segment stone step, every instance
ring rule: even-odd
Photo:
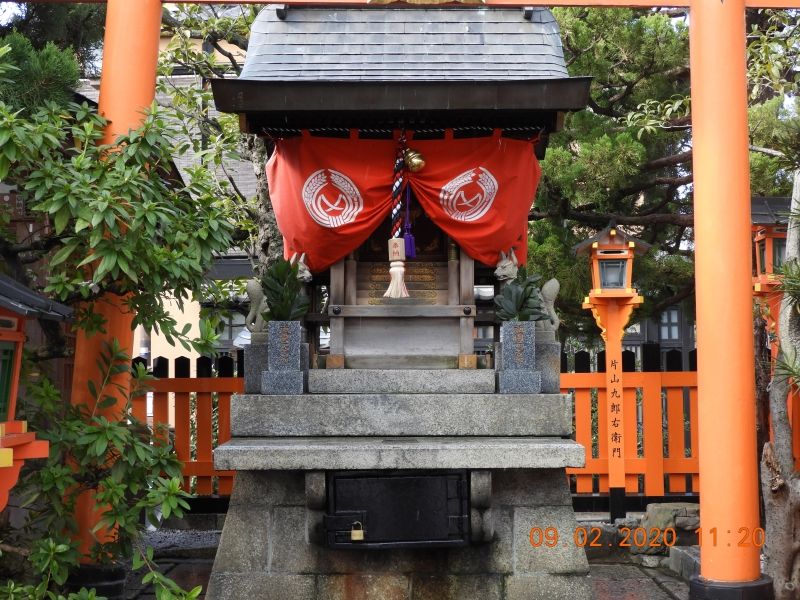
[[[409,292],[413,290],[424,291],[447,291],[447,282],[438,285],[436,281],[409,281],[404,278],[404,281]],[[359,294],[364,294],[369,292],[378,291],[384,293],[388,286],[388,280],[384,282],[378,281],[366,281],[358,282],[357,289]]]
[[[567,439],[523,437],[516,438],[494,437],[315,437],[285,438],[234,438],[218,447],[214,452],[215,469],[248,471],[263,470],[344,470],[389,469],[550,469],[585,466],[584,448],[575,441]]]
[[[308,391],[313,394],[440,394],[454,393],[475,394],[492,394],[495,390],[495,370],[443,369],[405,369],[401,370],[371,369],[317,369],[308,372]]]
[[[307,395],[235,395],[231,402],[231,431],[233,436],[521,436],[564,437],[571,435],[572,424],[571,399],[569,395],[555,394],[345,394]]]
[[[372,297],[365,297],[360,294],[357,300],[357,305],[378,306],[415,305],[429,305],[446,304],[446,302],[437,302],[436,298],[431,299],[410,297],[411,298],[394,298]]]
[[[441,298],[446,304],[447,296],[447,290],[422,290],[413,288],[408,290],[409,295],[407,299],[416,300],[423,299],[436,301]],[[385,289],[377,288],[379,289],[357,290],[357,296],[359,299],[364,298],[373,298],[385,300],[390,300],[384,297]]]

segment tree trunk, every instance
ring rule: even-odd
[[[765,319],[759,313],[754,320],[754,341],[756,376],[756,401],[757,455],[769,440],[769,394],[771,374],[771,355]],[[764,499],[762,494],[760,498],[760,522],[764,525]]]
[[[761,478],[766,516],[765,572],[774,580],[775,600],[800,600],[800,562],[798,558],[800,531],[800,481],[794,467],[791,425],[787,408],[787,398],[791,383],[778,372],[773,378],[769,396],[774,440],[765,445],[761,463]],[[800,347],[800,313],[785,294],[781,304],[778,326],[778,339],[783,350]],[[787,232],[785,264],[800,260],[800,227],[795,223]],[[800,171],[795,172],[791,209],[795,213],[800,210]]]
[[[254,263],[254,269],[257,277],[262,276],[267,267],[275,261],[283,257],[283,240],[279,231],[270,199],[265,167],[269,154],[267,144],[263,138],[253,135],[246,135],[243,141],[246,153],[252,163],[257,182],[256,191],[258,199],[257,218],[258,231],[255,246],[252,250],[251,259]]]

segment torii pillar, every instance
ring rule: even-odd
[[[102,143],[112,144],[116,138],[139,126],[143,122],[144,112],[154,101],[162,8],[160,0],[108,0],[104,40],[99,102],[99,113],[109,120]],[[132,321],[134,315],[126,309],[123,298],[108,293],[95,302],[95,311],[105,319],[105,333],[88,336],[80,329],[77,334],[71,400],[73,404],[83,404],[92,407],[94,401],[88,391],[88,381],[99,379],[96,363],[104,344],[116,338],[122,348],[131,354],[133,343]],[[81,554],[86,556],[94,540],[92,530],[100,515],[92,494],[87,492],[78,499],[75,518],[79,528]],[[118,405],[97,412],[118,416],[125,400],[118,395]],[[129,377],[121,374],[119,382],[129,387]],[[116,393],[112,390],[107,390],[112,396]]]
[[[698,365],[700,499],[702,537],[700,577],[691,581],[690,599],[768,599],[773,597],[772,582],[760,574],[760,548],[752,542],[759,521],[756,446],[754,362],[752,318],[751,239],[747,101],[745,0],[691,0],[690,35],[695,230],[695,265]],[[738,544],[745,535],[751,542],[743,547]]]

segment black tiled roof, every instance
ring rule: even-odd
[[[521,9],[469,8],[287,8],[283,20],[271,6],[261,11],[253,25],[245,64],[240,79],[264,81],[496,81],[568,78],[558,26],[550,10],[542,8],[527,9],[529,20]]]
[[[751,198],[751,219],[753,224],[780,224],[787,223],[790,210],[790,197],[763,197],[757,196]]]
[[[63,320],[68,319],[72,316],[73,310],[66,306],[53,301],[40,295],[8,276],[0,274],[0,307],[1,307],[26,317],[41,318],[49,320]]]

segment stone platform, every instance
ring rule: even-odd
[[[347,369],[321,369],[309,371],[308,391],[312,394],[433,394],[475,394],[495,392],[495,372],[490,370],[425,369]]]
[[[547,438],[463,437],[322,437],[304,438],[236,438],[217,449],[215,453],[215,468],[225,470],[249,471],[264,470],[313,470],[420,469],[547,469],[584,466],[584,448],[572,440]]]
[[[371,394],[281,395],[238,395],[232,401],[231,430],[233,437],[349,436],[570,436],[572,428],[572,403],[570,395],[552,394],[505,394],[452,393],[448,394]]]
[[[215,450],[215,467],[238,472],[206,598],[215,600],[249,598],[271,600],[587,600],[592,598],[586,555],[573,541],[576,526],[565,468],[584,465],[584,448],[569,438],[572,427],[571,397],[558,393],[497,393],[494,370],[369,370],[341,369],[308,371],[308,393],[291,395],[246,394],[233,396],[231,403],[232,439]],[[326,471],[432,472],[463,469],[469,472],[467,545],[461,547],[404,549],[332,549],[325,546],[323,522],[328,506]],[[556,543],[531,545],[531,528],[557,534]]]
[[[585,552],[573,543],[576,522],[563,469],[521,470],[492,470],[491,506],[483,510],[483,521],[490,521],[490,541],[461,548],[402,550],[331,550],[310,541],[315,535],[309,522],[315,513],[308,506],[303,472],[245,471],[238,473],[206,598],[222,600],[260,599],[267,600],[587,600],[593,597]],[[552,547],[532,547],[529,534],[533,527],[556,529],[559,541]]]

